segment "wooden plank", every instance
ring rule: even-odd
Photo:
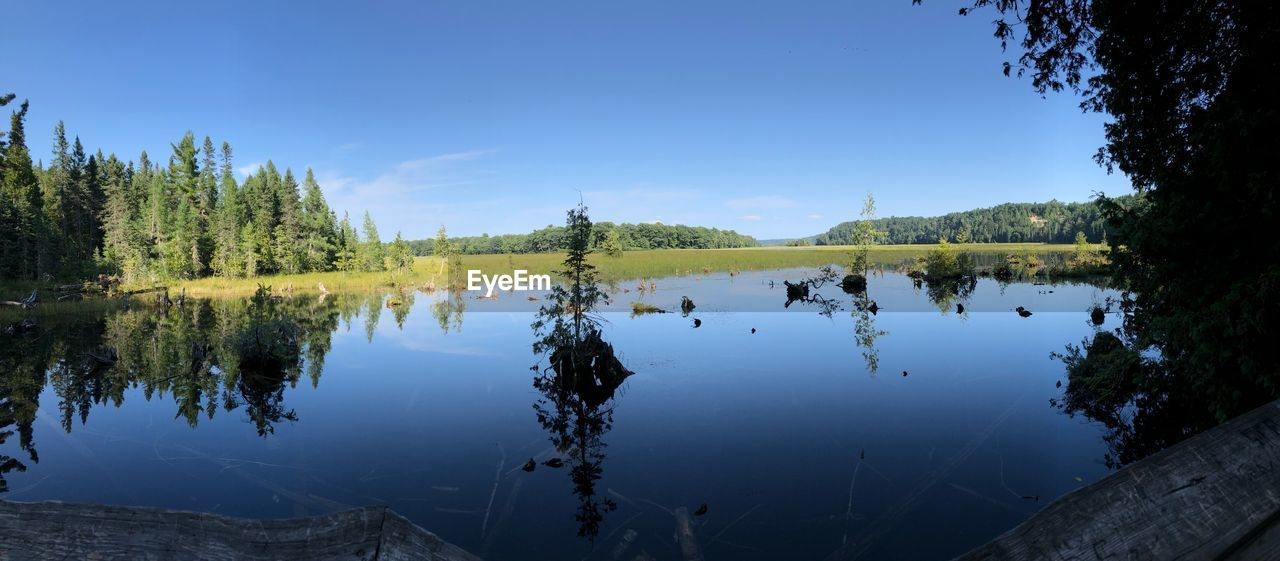
[[[1111,559],[1139,560],[1260,559],[1259,554],[1280,543],[1280,423],[1280,400],[1259,408],[1133,464],[1093,484],[1062,497],[1013,530],[960,557],[957,561]]]
[[[210,514],[149,508],[49,502],[23,503],[0,501],[0,559],[43,560],[68,559],[122,560],[127,559],[170,560],[220,560],[411,561],[479,561],[479,559],[383,507],[365,507],[315,517],[268,520],[241,519]]]

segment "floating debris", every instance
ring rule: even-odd
[[[536,463],[534,459],[530,458],[522,467],[521,469],[526,472],[530,472],[534,471],[536,467]]]
[[[693,310],[696,306],[692,300],[686,296],[682,296],[680,307],[683,313],[687,314]]]
[[[908,375],[908,371],[904,370],[903,372],[902,370],[902,377],[907,377]]]
[[[702,322],[699,318],[695,318],[693,324],[693,328],[697,328],[701,326]]]
[[[963,304],[959,303],[957,303],[956,312],[958,314],[963,314],[965,311]]]
[[[1098,306],[1094,306],[1090,313],[1090,318],[1093,325],[1102,325],[1105,320],[1105,312],[1102,308]]]
[[[1032,316],[1032,312],[1028,310],[1021,306],[1016,308],[1016,310],[1019,315],[1024,318]]]
[[[552,458],[545,461],[544,460],[543,465],[553,468],[560,468],[564,466],[563,460],[559,458]]]
[[[753,334],[755,334],[757,332],[756,328],[751,328],[750,332]]]
[[[708,506],[706,503],[702,503],[694,512],[694,516],[701,516],[705,515],[708,511]]]

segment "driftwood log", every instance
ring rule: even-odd
[[[692,523],[687,508],[682,506],[677,508],[673,513],[676,523],[676,535],[681,551],[683,561],[703,561],[703,556],[695,534],[692,527]]]
[[[48,502],[24,503],[0,501],[0,559],[30,560],[81,559],[108,560],[140,559],[157,560],[220,560],[399,561],[480,561],[477,557],[443,540],[384,507],[364,507],[316,517],[269,520],[240,519],[217,515],[150,508]]]
[[[1133,464],[1097,482],[1058,499],[1015,529],[960,557],[956,561],[1118,559],[1137,561],[1190,560],[1242,561],[1280,560],[1280,400],[1259,408]]]
[[[18,306],[27,309],[32,308],[38,301],[38,290],[33,290],[28,296],[18,301],[0,301],[0,305],[7,305]]]

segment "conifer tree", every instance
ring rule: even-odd
[[[244,260],[241,253],[240,226],[243,214],[239,190],[232,172],[232,147],[225,141],[222,145],[218,201],[216,208],[214,226],[214,250],[212,266],[215,275],[228,276],[239,276],[244,274]]]
[[[404,272],[411,271],[413,266],[413,256],[412,251],[408,243],[402,238],[401,233],[397,231],[394,239],[387,249],[387,256],[391,268],[398,272]]]
[[[385,260],[385,250],[380,240],[376,225],[367,210],[364,215],[363,228],[363,242],[360,246],[361,250],[360,255],[361,268],[366,271],[382,271],[386,269]]]
[[[308,269],[314,271],[326,271],[334,268],[333,259],[337,229],[336,217],[327,204],[322,191],[314,176],[312,169],[308,168],[303,183],[302,215],[301,224],[304,261]]]
[[[280,272],[290,274],[301,272],[303,268],[303,261],[300,224],[300,202],[297,182],[287,168],[285,174],[277,186],[276,198],[279,215],[274,231],[273,242],[273,251]]]
[[[357,248],[359,244],[358,237],[350,222],[348,215],[344,211],[344,216],[340,224],[335,259],[335,266],[339,271],[349,272],[357,269]]]
[[[26,143],[24,123],[29,105],[25,100],[18,110],[11,114],[7,145],[0,148],[0,241],[3,245],[0,249],[0,278],[33,279],[39,276],[39,251],[44,225],[40,188]]]

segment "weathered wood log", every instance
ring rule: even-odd
[[[8,305],[19,306],[25,309],[30,309],[38,302],[38,290],[33,290],[31,294],[24,298],[18,301],[0,301],[0,305]]]
[[[695,535],[693,531],[690,516],[686,507],[680,507],[675,509],[673,513],[676,523],[676,533],[682,556],[683,561],[703,561],[703,556]]]
[[[1056,500],[1024,523],[987,544],[960,556],[956,561],[1106,559],[1147,560],[1206,560],[1239,561],[1276,558],[1280,543],[1280,400],[1259,408],[1133,464],[1097,482]]]
[[[385,507],[365,507],[315,517],[268,520],[239,519],[217,515],[150,508],[48,502],[24,503],[0,501],[0,559],[45,560],[63,559],[242,560],[389,561],[480,561],[476,557],[419,527]]]

